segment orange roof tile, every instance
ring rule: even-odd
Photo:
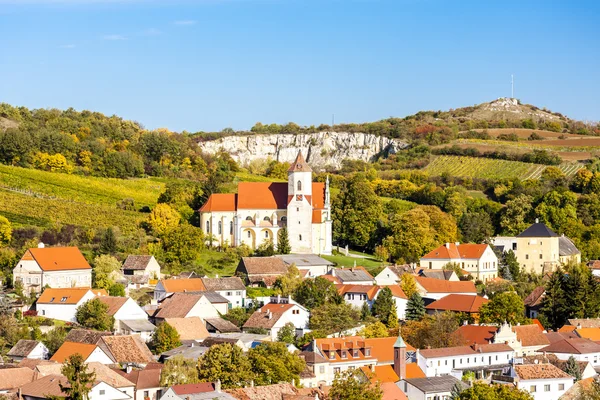
[[[378,381],[382,383],[391,382],[397,382],[399,379],[398,375],[395,372],[392,365],[381,365],[377,366],[374,366],[374,372],[368,366],[364,366],[360,368],[363,373],[370,379],[370,381],[374,383]]]
[[[577,328],[576,326],[566,325],[565,325],[559,329],[558,332],[572,332],[576,330]]]
[[[399,298],[408,299],[408,298],[400,286],[401,285],[384,285],[379,287],[382,289],[387,287],[388,288],[392,291],[392,295]]]
[[[28,259],[30,255],[37,263],[43,271],[77,270],[80,269],[91,269],[91,267],[77,247],[49,247],[47,248],[29,248],[25,254],[23,259]]]
[[[422,378],[427,377],[417,363],[409,363],[407,364],[406,365],[406,379],[418,378]]]
[[[50,360],[62,363],[72,355],[79,354],[83,356],[84,360],[91,355],[91,353],[98,347],[94,344],[87,344],[71,342],[64,342],[52,357]]]
[[[589,339],[593,341],[600,341],[600,328],[580,328],[575,330],[575,332],[579,337]]]
[[[288,182],[238,182],[238,209],[265,209],[269,210],[282,209],[287,209]]]
[[[427,292],[434,293],[477,293],[476,287],[472,281],[449,281],[431,278],[416,276],[415,279],[419,285],[421,285]]]
[[[201,207],[200,212],[206,212],[229,211],[236,211],[237,194],[228,194],[212,193],[209,197],[206,203]]]
[[[325,201],[325,184],[320,182],[313,182],[312,185],[312,204],[313,208],[318,209],[322,209],[326,206],[324,205]]]
[[[312,214],[312,223],[321,223],[322,221],[322,211],[317,209],[313,209]]]
[[[395,383],[390,382],[386,382],[381,384],[381,388],[383,392],[382,400],[408,400],[407,396],[404,393]]]
[[[186,292],[203,291],[207,291],[201,278],[192,278],[190,279],[164,279],[159,282],[162,283],[164,290],[169,293]]]
[[[108,306],[107,314],[113,316],[116,314],[127,301],[130,297],[124,297],[104,296],[97,297],[100,301]]]
[[[426,306],[426,309],[431,310],[453,311],[458,312],[473,313],[477,313],[482,305],[487,303],[490,301],[483,297],[470,295],[456,294],[450,294]]]
[[[491,343],[496,333],[498,328],[494,326],[468,325],[461,325],[454,333],[464,339],[467,344],[471,344],[475,343],[480,344],[487,344]]]
[[[459,244],[458,246],[454,243],[448,243],[435,249],[423,257],[423,259],[454,259],[458,258],[463,259],[479,259],[484,253],[488,246],[487,244]]]
[[[518,341],[521,341],[523,346],[545,346],[551,343],[543,332],[543,327],[542,329],[536,324],[530,324],[528,325],[520,325],[512,327],[512,331],[516,333]]]
[[[366,294],[369,300],[372,300],[378,292],[379,288],[378,286],[360,285],[345,285],[336,285],[338,288],[338,293],[343,296],[347,293],[357,293]]]
[[[91,291],[98,296],[107,296],[107,292],[103,289],[77,288],[46,288],[37,301],[37,304],[77,304],[87,293]]]

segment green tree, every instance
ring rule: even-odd
[[[353,327],[357,326],[360,319],[360,312],[348,303],[344,302],[340,304],[330,303],[326,303],[318,307],[312,309],[309,324],[310,329],[318,329],[327,332],[328,334],[335,333],[340,333]]]
[[[9,220],[5,217],[1,215],[0,216],[0,247],[4,244],[5,244],[9,243],[12,237],[12,226]]]
[[[241,307],[234,307],[236,308],[229,309],[226,315],[223,316],[223,318],[231,322],[237,326],[241,328],[249,318],[251,314],[245,308]]]
[[[167,261],[171,263],[178,263],[181,265],[185,265],[193,261],[199,256],[204,244],[204,239],[202,230],[184,222],[175,229],[168,230],[163,233],[162,240],[163,247]]]
[[[161,322],[153,333],[151,339],[149,343],[149,348],[156,354],[160,354],[173,349],[177,347],[181,346],[180,336],[176,329],[166,322]]]
[[[275,250],[273,241],[270,239],[266,239],[256,248],[255,252],[255,256],[268,257],[272,256],[275,254]]]
[[[89,372],[83,356],[77,353],[69,357],[63,365],[61,369],[61,374],[67,378],[68,383],[66,386],[59,382],[59,387],[69,400],[87,400],[93,384],[95,380],[95,372]]]
[[[384,287],[378,294],[373,304],[372,309],[372,314],[376,317],[382,322],[389,328],[396,327],[398,323],[397,311],[395,302],[390,288]]]
[[[465,344],[463,338],[455,333],[459,326],[457,315],[452,312],[443,312],[431,316],[427,315],[422,320],[407,320],[405,324],[401,327],[401,335],[407,343],[409,343],[417,348],[422,349],[429,347],[434,348],[441,348],[459,346]]]
[[[459,227],[462,236],[462,240],[466,243],[482,243],[484,242],[494,235],[494,227],[489,214],[484,211],[476,211],[472,212],[468,212],[462,215],[459,223]]]
[[[280,329],[277,335],[277,341],[279,342],[283,342],[287,344],[293,344],[295,341],[295,327],[293,323],[289,322],[288,322]]]
[[[180,355],[178,355],[169,359],[165,362],[160,375],[160,385],[163,387],[170,387],[174,385],[199,383],[198,373],[195,360],[187,359]]]
[[[76,315],[76,321],[84,327],[102,331],[112,331],[114,326],[114,317],[108,314],[109,306],[97,298],[89,300],[77,308]]]
[[[334,303],[339,304],[344,301],[339,294],[334,284],[330,281],[321,277],[312,278],[303,280],[294,292],[294,299],[309,310],[318,307],[322,306],[327,303]]]
[[[426,312],[424,301],[418,292],[415,292],[409,299],[407,303],[406,310],[406,320],[421,320],[425,316]]]
[[[493,323],[500,324],[506,321],[507,322],[514,325],[525,321],[525,307],[523,301],[515,291],[498,293],[487,303],[480,307],[480,321],[484,323]]]
[[[291,264],[286,273],[278,277],[273,285],[273,289],[275,289],[276,293],[283,296],[287,296],[294,293],[303,280],[298,269],[295,264]]]
[[[329,392],[329,398],[332,400],[381,400],[383,397],[383,392],[378,381],[373,385],[369,380],[362,379],[361,374],[358,369],[353,370],[347,370],[337,374],[334,379],[333,383]]]
[[[113,283],[108,289],[108,292],[110,296],[119,297],[124,297],[126,296],[125,287],[121,284],[117,283]]]
[[[291,252],[291,248],[287,226],[284,225],[278,232],[277,237],[277,253],[280,254],[288,254]]]
[[[519,280],[521,274],[521,270],[520,265],[512,249],[503,253],[500,259],[500,264],[508,269],[512,281],[513,280]]]
[[[531,196],[522,194],[511,200],[508,201],[500,218],[500,226],[504,233],[508,235],[517,235],[528,227],[528,219],[532,209],[533,199]]]
[[[179,225],[181,218],[180,214],[169,205],[164,203],[158,203],[149,214],[147,223],[151,230],[155,235],[160,236],[172,230]]]
[[[95,288],[108,290],[115,282],[115,278],[118,276],[118,272],[121,266],[120,262],[112,256],[108,255],[100,255],[95,258],[93,264],[94,265],[93,272],[93,285]]]
[[[366,326],[359,331],[359,336],[362,336],[366,338],[381,338],[389,336],[389,332],[387,327],[380,321],[376,321]]]
[[[417,292],[417,287],[415,277],[411,274],[406,273],[401,275],[401,281],[400,285],[404,293],[408,298],[412,297],[413,294]]]
[[[574,377],[576,381],[580,381],[582,378],[581,371],[577,362],[573,356],[571,355],[568,359],[566,364],[565,367],[565,372]]]
[[[557,192],[559,191],[552,191],[547,193],[543,196],[542,200],[535,209],[535,213],[540,219],[543,222],[559,232],[563,232],[569,224],[577,219],[577,197],[574,193],[567,191]]]
[[[533,400],[532,396],[529,392],[519,389],[512,385],[500,384],[494,384],[490,385],[486,383],[482,383],[476,382],[470,387],[462,391],[459,398],[461,400]]]
[[[364,302],[362,306],[361,307],[361,320],[364,321],[365,321],[371,318],[372,314],[371,315],[371,310],[369,306],[368,302]]]
[[[344,183],[341,193],[334,197],[332,205],[333,226],[334,236],[341,242],[356,246],[363,247],[367,245],[373,236],[377,228],[378,223],[383,211],[380,198],[376,195],[371,185],[362,174],[357,174]]]
[[[550,328],[556,331],[564,325],[568,318],[567,303],[568,301],[563,289],[562,281],[564,274],[563,270],[560,267],[552,273],[545,286],[545,294],[542,300],[540,314],[540,320],[544,325],[545,327]]]
[[[49,351],[49,355],[52,356],[64,342],[68,333],[64,327],[56,327],[48,332],[43,337],[42,341]]]
[[[210,347],[208,351],[199,359],[197,369],[200,382],[215,382],[220,379],[223,388],[225,389],[248,386],[255,377],[252,366],[240,347],[227,343]]]
[[[103,233],[101,237],[100,244],[100,251],[104,254],[114,254],[117,250],[117,239],[114,231],[112,227],[108,227]]]
[[[298,383],[300,378],[300,374],[304,369],[306,365],[304,361],[295,353],[290,353],[284,343],[271,343],[265,342],[248,351],[248,359],[252,367],[252,371],[257,385],[268,385],[283,382],[289,382],[294,381]]]

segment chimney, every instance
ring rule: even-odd
[[[193,348],[195,344],[192,340],[190,347],[192,347]]]
[[[130,364],[129,363],[126,367],[126,373],[128,374],[132,372],[132,365]]]
[[[535,221],[535,223],[539,223],[539,218],[536,218]]]
[[[214,390],[218,393],[222,392],[221,391],[221,381],[220,379],[216,379],[218,380],[216,381],[214,386],[215,386]]]
[[[281,304],[281,296],[279,293],[277,296],[277,304]]]
[[[450,246],[450,243],[445,243],[445,246],[448,250]]]
[[[455,245],[458,246],[460,245],[460,242],[455,242]]]
[[[468,324],[468,320],[464,320],[463,322],[463,326],[469,325]]]
[[[254,380],[251,380],[250,383],[250,387],[254,387]]]
[[[272,314],[269,309],[268,311],[267,309],[267,317],[269,320],[272,319]]]
[[[375,365],[373,364],[370,365],[371,372],[373,372],[374,374],[375,370]]]
[[[45,246],[43,242],[39,242],[37,246],[39,248],[44,248]]]

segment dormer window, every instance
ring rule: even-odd
[[[347,352],[344,350],[342,350],[341,354],[341,358],[344,359],[348,358],[347,357]]]
[[[370,357],[371,355],[371,350],[369,349],[365,349],[365,355],[366,357]]]
[[[359,356],[359,352],[358,350],[354,350],[353,353],[353,357],[358,358]]]
[[[61,302],[65,302],[67,299],[67,297],[62,297],[60,301]]]
[[[50,300],[50,302],[53,302],[55,299],[55,297],[52,297]]]
[[[331,357],[328,357],[332,360],[335,359],[335,353],[334,351],[330,351],[329,356]]]
[[[297,190],[300,191],[302,190],[302,182],[299,180],[297,183]]]

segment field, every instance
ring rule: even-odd
[[[345,267],[362,266],[374,276],[378,273],[383,269],[384,263],[375,259],[372,255],[351,251],[351,253],[358,256],[358,257],[345,256],[341,254],[331,255],[332,256],[321,255],[321,257],[335,263],[336,266]]]
[[[433,176],[438,176],[444,173],[448,173],[453,176],[478,178],[489,179],[509,179],[513,178],[526,179],[532,179],[539,178],[544,169],[548,167],[543,165],[512,161],[470,157],[452,156],[439,156],[434,158],[430,164],[424,170]],[[575,174],[583,165],[576,163],[563,163],[559,167],[566,175],[571,176]]]

